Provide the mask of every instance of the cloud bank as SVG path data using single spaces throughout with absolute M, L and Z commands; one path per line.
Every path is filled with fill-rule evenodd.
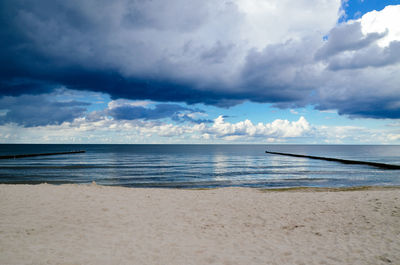
M 5 0 L 0 2 L 0 57 L 2 62 L 8 62 L 0 65 L 0 96 L 7 102 L 6 96 L 33 96 L 48 93 L 61 86 L 77 90 L 85 90 L 107 93 L 114 99 L 119 98 L 165 102 L 201 103 L 224 107 L 229 107 L 247 100 L 270 103 L 282 108 L 305 106 L 310 104 L 321 110 L 336 109 L 338 113 L 355 117 L 386 118 L 400 118 L 400 43 L 399 27 L 400 6 L 388 6 L 381 11 L 369 12 L 358 20 L 336 23 L 340 15 L 341 0 L 302 0 L 298 1 L 280 0 L 261 1 L 253 0 L 213 1 L 196 0 L 146 1 L 121 0 L 111 1 L 43 0 L 39 1 Z M 160 105 L 153 110 L 145 110 L 139 107 L 122 107 L 109 113 L 117 119 L 154 118 L 182 113 L 189 110 L 173 104 Z M 70 114 L 64 117 L 54 117 L 49 120 L 49 124 L 58 124 L 81 115 L 85 104 L 69 102 L 70 106 L 52 104 Z M 19 119 L 15 109 L 9 109 L 6 121 L 11 122 Z M 41 125 L 42 121 L 30 122 L 27 116 L 25 126 Z
M 156 120 L 118 120 L 105 116 L 97 116 L 95 120 L 93 117 L 77 118 L 70 122 L 66 121 L 58 125 L 52 125 L 29 127 L 22 128 L 13 124 L 5 126 L 0 124 L 0 142 L 27 143 L 187 143 L 231 143 L 317 143 L 340 144 L 364 143 L 373 144 L 392 143 L 400 140 L 400 127 L 397 123 L 387 130 L 377 129 L 373 130 L 360 126 L 319 126 L 312 124 L 303 117 L 293 121 L 278 119 L 265 123 L 253 123 L 250 119 L 233 123 L 225 121 L 221 115 L 210 123 L 188 124 L 175 124 L 163 122 Z
M 7 96 L 0 99 L 0 110 L 4 110 L 0 116 L 0 125 L 12 123 L 26 127 L 30 127 L 50 125 L 59 125 L 65 122 L 71 122 L 76 118 L 83 117 L 86 113 L 86 107 L 91 104 L 86 102 L 76 101 L 56 101 L 50 98 L 48 94 L 46 97 L 34 95 L 25 95 L 18 97 L 13 97 Z
M 126 101 L 116 100 L 118 101 L 112 101 L 108 104 L 108 108 L 104 111 L 103 115 L 107 115 L 111 117 L 116 120 L 157 120 L 170 118 L 172 120 L 178 122 L 184 122 L 186 121 L 194 123 L 204 123 L 211 122 L 211 120 L 201 119 L 196 118 L 196 114 L 201 114 L 205 112 L 199 109 L 194 109 L 186 107 L 176 104 L 158 104 L 153 108 L 146 107 L 144 104 L 137 104 Z

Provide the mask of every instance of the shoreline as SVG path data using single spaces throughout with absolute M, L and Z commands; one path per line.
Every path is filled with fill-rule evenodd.
M 191 189 L 130 188 L 89 184 L 37 185 L 15 184 L 0 184 L 0 264 L 194 264 L 396 264 L 400 263 L 400 187 L 396 186 L 333 188 L 311 188 L 273 189 L 241 188 Z
M 400 186 L 396 185 L 371 185 L 353 186 L 331 187 L 316 187 L 304 186 L 292 187 L 264 188 L 258 187 L 236 186 L 208 187 L 192 188 L 168 187 L 159 187 L 133 186 L 107 185 L 99 184 L 94 181 L 91 183 L 49 183 L 45 182 L 35 183 L 28 182 L 14 183 L 0 183 L 0 187 L 3 186 L 37 186 L 41 185 L 60 186 L 91 186 L 106 187 L 115 188 L 138 189 L 171 190 L 179 190 L 196 191 L 209 190 L 232 189 L 244 189 L 255 190 L 263 192 L 336 192 L 359 191 L 370 191 L 393 190 L 400 190 Z
M 269 188 L 264 188 L 258 189 L 266 192 L 270 191 L 283 192 L 341 192 L 362 191 L 373 191 L 394 190 L 399 190 L 400 186 L 392 185 L 394 186 L 386 186 L 378 185 L 376 186 L 362 186 L 340 187 L 302 187 L 304 186 L 298 187 L 278 188 L 274 188 L 268 189 Z

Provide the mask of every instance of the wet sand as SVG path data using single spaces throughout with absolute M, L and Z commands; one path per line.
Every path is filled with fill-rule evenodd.
M 39 185 L 0 185 L 0 264 L 206 264 L 400 264 L 400 189 L 375 188 L 345 191 L 335 190 L 303 189 L 280 191 L 267 191 L 245 188 L 229 188 L 205 190 L 139 189 L 90 185 L 64 185 L 58 186 L 43 184 Z

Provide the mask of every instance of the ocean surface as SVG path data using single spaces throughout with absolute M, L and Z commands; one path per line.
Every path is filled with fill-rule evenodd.
M 87 153 L 0 160 L 0 183 L 23 183 L 36 184 L 45 182 L 53 184 L 76 183 L 90 183 L 94 180 L 97 184 L 133 187 L 194 188 L 226 187 L 233 186 L 262 188 L 307 187 L 335 187 L 400 185 L 400 170 L 387 170 L 365 165 L 350 165 L 333 162 L 266 154 L 265 150 L 298 154 L 395 164 L 400 165 L 400 146 L 320 145 L 67 145 L 0 144 L 0 156 L 8 155 L 86 150 Z

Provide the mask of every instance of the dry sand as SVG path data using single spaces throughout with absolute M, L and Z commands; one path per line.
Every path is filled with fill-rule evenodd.
M 400 264 L 400 189 L 386 189 L 338 192 L 292 191 L 276 192 L 242 188 L 230 188 L 207 190 L 141 189 L 90 185 L 66 185 L 56 186 L 44 185 L 0 185 L 0 264 L 222 264 Z

